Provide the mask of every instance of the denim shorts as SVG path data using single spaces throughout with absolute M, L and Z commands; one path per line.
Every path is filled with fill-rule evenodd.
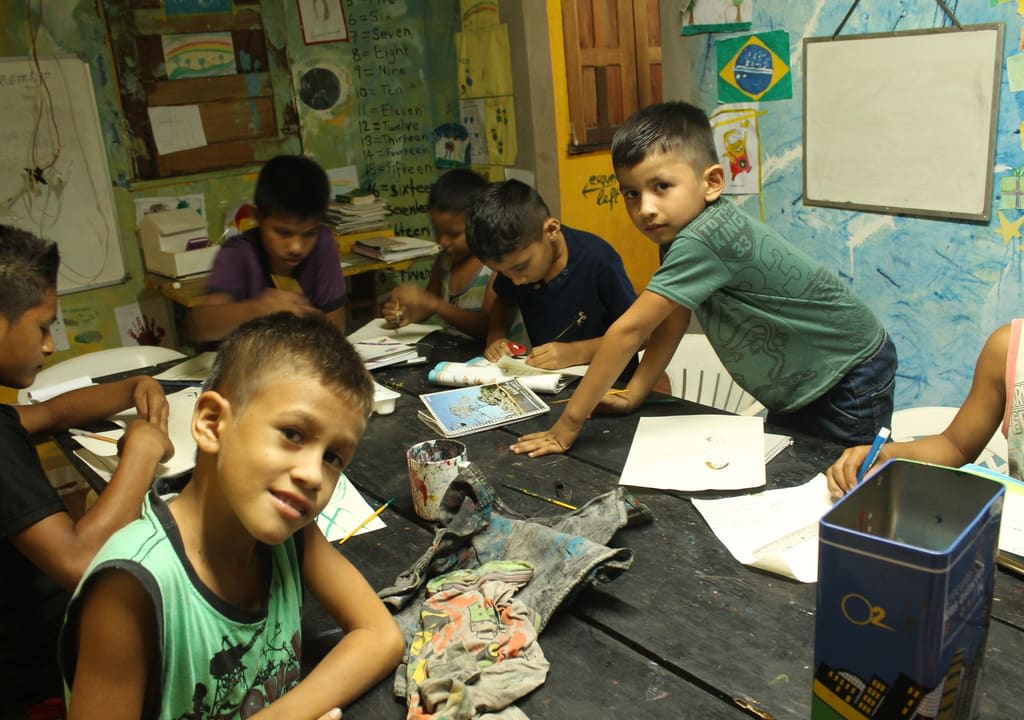
M 790 413 L 769 413 L 767 421 L 779 428 L 828 439 L 845 446 L 871 444 L 881 426 L 890 427 L 894 403 L 895 376 L 898 366 L 897 350 L 886 331 L 879 346 L 872 355 L 854 367 L 831 388 L 806 406 Z

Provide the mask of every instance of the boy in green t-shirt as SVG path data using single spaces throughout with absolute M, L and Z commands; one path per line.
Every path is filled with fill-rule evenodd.
M 680 101 L 649 106 L 629 118 L 614 135 L 611 157 L 625 203 L 633 223 L 663 251 L 663 262 L 640 297 L 607 331 L 587 373 L 559 420 L 549 431 L 524 436 L 511 449 L 534 457 L 569 449 L 594 408 L 627 413 L 638 408 L 667 365 L 695 312 L 719 358 L 736 381 L 769 409 L 769 421 L 779 427 L 830 439 L 845 445 L 870 443 L 879 429 L 891 422 L 897 351 L 879 321 L 836 275 L 721 197 L 725 182 L 707 115 L 698 108 Z M 604 395 L 631 356 L 648 337 L 644 358 L 624 394 Z

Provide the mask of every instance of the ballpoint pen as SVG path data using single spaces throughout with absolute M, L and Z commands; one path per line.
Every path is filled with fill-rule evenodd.
M 390 498 L 374 512 L 355 527 L 336 544 L 340 545 L 343 544 L 374 519 L 382 513 L 394 502 L 395 498 Z
M 891 433 L 890 429 L 886 427 L 882 427 L 879 431 L 870 447 L 868 452 L 859 468 L 857 475 L 857 484 L 859 485 L 864 479 L 868 471 L 875 462 L 884 444 L 889 438 Z

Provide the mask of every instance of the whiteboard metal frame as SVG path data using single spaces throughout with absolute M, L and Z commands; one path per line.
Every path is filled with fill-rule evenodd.
M 984 183 L 981 212 L 972 212 L 965 209 L 957 210 L 940 210 L 925 208 L 836 199 L 826 197 L 827 192 L 815 187 L 809 187 L 808 164 L 809 147 L 817 136 L 811 128 L 813 121 L 808 103 L 809 79 L 812 71 L 809 50 L 812 45 L 822 43 L 846 43 L 861 40 L 895 39 L 908 36 L 923 35 L 946 35 L 952 33 L 995 32 L 992 91 L 986 159 L 990 169 L 994 160 L 998 115 L 1005 28 L 1003 23 L 990 23 L 950 28 L 928 29 L 881 33 L 871 33 L 841 37 L 825 37 L 805 38 L 803 42 L 804 81 L 803 116 L 804 146 L 803 151 L 803 201 L 805 205 L 938 218 L 986 221 L 991 220 L 993 177 L 991 169 L 983 173 Z M 880 171 L 885 172 L 884 165 Z

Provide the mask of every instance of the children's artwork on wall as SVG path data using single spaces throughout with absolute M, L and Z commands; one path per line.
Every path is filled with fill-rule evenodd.
M 460 114 L 462 125 L 467 129 L 470 152 L 469 162 L 473 165 L 484 165 L 489 164 L 488 144 L 486 138 L 485 115 L 484 101 L 480 99 L 465 99 L 460 101 Z
M 1020 210 L 1024 209 L 1024 176 L 1016 174 L 1016 171 L 1014 175 L 1000 177 L 999 189 L 1000 193 L 1000 209 L 1007 209 Z
M 491 164 L 500 165 L 514 165 L 517 157 L 517 141 L 514 106 L 514 98 L 510 95 L 503 97 L 493 97 L 484 99 L 486 137 L 488 145 L 488 156 Z
M 500 24 L 498 0 L 460 0 L 461 28 L 465 31 L 473 31 L 494 26 Z
M 168 35 L 161 36 L 167 78 L 173 80 L 190 78 L 232 75 L 236 73 L 235 56 L 231 32 L 211 32 Z
M 162 296 L 129 304 L 115 308 L 115 315 L 121 340 L 122 346 L 141 345 L 151 345 L 167 347 L 175 347 L 177 343 L 166 300 Z
M 716 41 L 716 62 L 718 73 L 718 100 L 723 103 L 779 100 L 792 98 L 792 82 L 789 64 L 790 51 L 789 34 L 784 31 L 771 31 Z
M 725 171 L 725 194 L 743 195 L 758 194 L 761 190 L 761 180 L 760 141 L 758 123 L 758 117 L 761 113 L 755 105 L 722 107 L 710 116 L 716 146 L 721 164 Z
M 435 165 L 440 168 L 466 167 L 470 160 L 470 152 L 469 135 L 465 127 L 458 123 L 446 123 L 434 129 L 435 151 Z
M 753 0 L 682 0 L 681 5 L 681 35 L 687 35 L 717 32 L 731 32 L 749 30 L 751 26 Z
M 305 44 L 310 45 L 343 41 L 347 41 L 349 37 L 348 27 L 342 6 L 341 0 L 297 0 L 301 27 Z
M 230 13 L 233 9 L 233 0 L 163 0 L 164 11 L 166 15 L 195 15 L 225 13 Z
M 503 24 L 471 32 L 465 31 L 456 33 L 457 61 L 457 68 L 460 98 L 475 98 L 511 95 L 513 91 L 509 46 L 508 27 Z

